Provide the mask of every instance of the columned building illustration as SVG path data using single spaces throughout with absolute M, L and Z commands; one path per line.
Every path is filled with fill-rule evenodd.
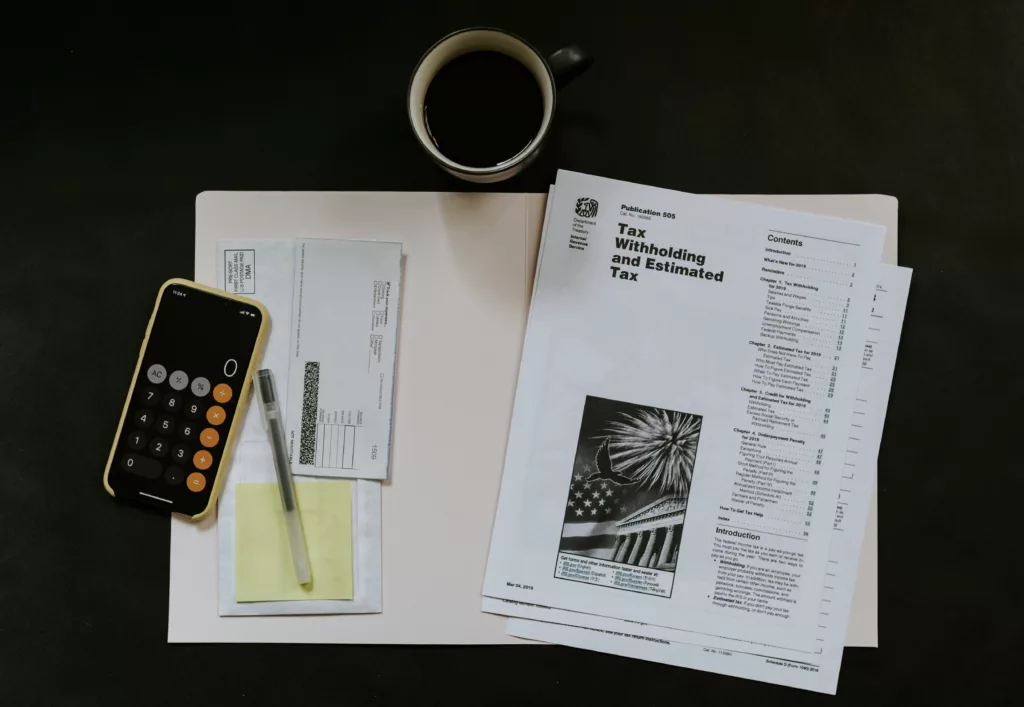
M 683 522 L 686 509 L 686 500 L 680 497 L 666 496 L 642 508 L 617 522 L 617 536 L 612 557 L 614 561 L 631 565 L 666 570 L 674 570 L 678 556 Z

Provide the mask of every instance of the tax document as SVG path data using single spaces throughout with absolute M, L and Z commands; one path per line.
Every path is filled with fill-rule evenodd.
M 797 651 L 588 615 L 529 605 L 511 605 L 500 600 L 484 600 L 489 610 L 538 620 L 511 619 L 508 630 L 513 635 L 758 680 L 832 694 L 836 692 L 862 540 L 872 490 L 875 483 L 877 456 L 893 376 L 912 270 L 883 264 L 871 307 L 871 318 L 863 356 L 856 404 L 847 441 L 847 454 L 839 498 L 835 507 L 831 542 L 818 617 L 817 646 L 811 651 Z
M 295 243 L 292 337 L 287 418 L 290 452 L 294 473 L 306 475 L 384 480 L 388 477 L 397 343 L 402 244 L 353 240 L 297 239 Z
M 758 206 L 560 171 L 539 264 L 483 593 L 487 596 L 801 650 L 813 650 L 833 523 L 885 229 L 880 226 Z

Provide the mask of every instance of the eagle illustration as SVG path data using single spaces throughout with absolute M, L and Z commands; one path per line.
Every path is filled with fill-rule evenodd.
M 609 449 L 608 439 L 604 438 L 595 455 L 594 463 L 597 471 L 589 475 L 586 480 L 590 482 L 598 480 L 607 480 L 621 486 L 636 484 L 636 480 L 625 476 L 616 472 L 613 466 Z

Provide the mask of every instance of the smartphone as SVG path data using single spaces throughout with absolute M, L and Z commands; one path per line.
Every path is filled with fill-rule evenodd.
M 108 493 L 117 498 L 156 507 L 199 520 L 212 510 L 229 465 L 232 445 L 242 423 L 254 373 L 270 327 L 269 313 L 260 303 L 182 279 L 170 279 L 160 289 L 141 349 L 102 480 Z

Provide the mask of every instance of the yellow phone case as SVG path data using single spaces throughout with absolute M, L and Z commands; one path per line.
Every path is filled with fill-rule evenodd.
M 181 278 L 172 278 L 165 282 L 160 288 L 132 376 L 131 383 L 113 441 L 103 477 L 104 487 L 111 496 L 117 496 L 108 481 L 110 471 L 118 441 L 134 395 L 137 381 L 153 324 L 156 318 L 166 288 L 175 284 L 194 288 L 223 298 L 240 302 L 256 308 L 262 313 L 262 320 L 250 361 L 239 396 L 239 401 L 227 435 L 223 453 L 217 467 L 214 483 L 207 506 L 202 512 L 192 516 L 178 514 L 195 521 L 205 518 L 215 506 L 221 488 L 231 461 L 235 438 L 244 420 L 251 389 L 250 383 L 261 357 L 270 325 L 270 315 L 266 308 L 259 302 Z

